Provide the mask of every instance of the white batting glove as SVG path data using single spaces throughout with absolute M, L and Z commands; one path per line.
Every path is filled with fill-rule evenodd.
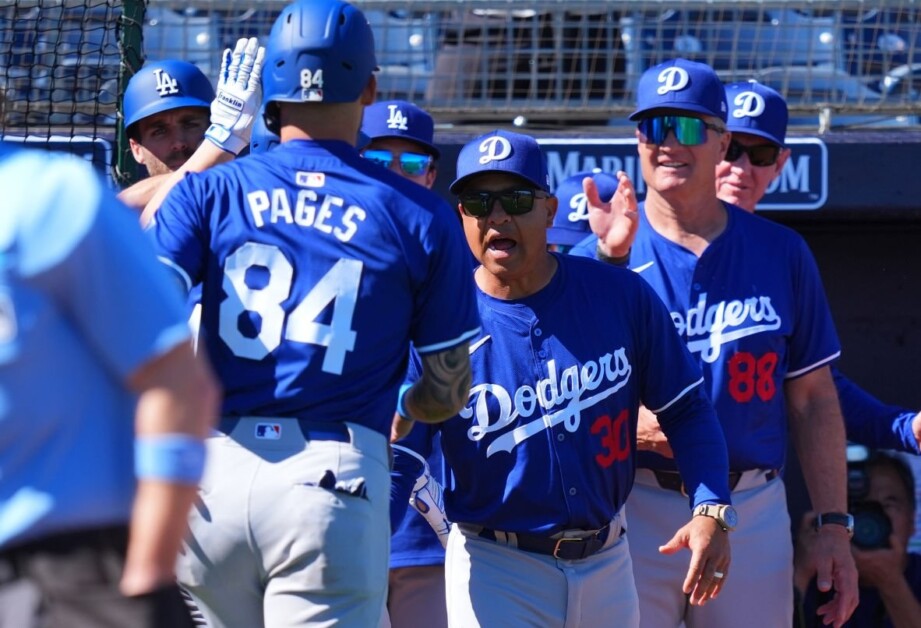
M 422 464 L 422 472 L 416 480 L 409 499 L 409 504 L 423 516 L 436 533 L 443 547 L 446 547 L 451 525 L 444 510 L 443 486 L 431 475 L 429 464 L 416 452 L 400 445 L 392 445 L 393 450 L 398 450 L 411 456 Z
M 211 125 L 205 134 L 206 138 L 223 150 L 236 154 L 249 145 L 254 118 L 259 112 L 262 98 L 260 80 L 265 52 L 265 48 L 258 45 L 257 38 L 240 38 L 232 52 L 229 48 L 224 51 L 215 99 L 211 105 Z
M 451 525 L 444 510 L 443 488 L 440 484 L 430 473 L 427 463 L 421 476 L 417 479 L 410 497 L 409 502 L 426 520 L 436 533 L 443 547 L 446 547 Z

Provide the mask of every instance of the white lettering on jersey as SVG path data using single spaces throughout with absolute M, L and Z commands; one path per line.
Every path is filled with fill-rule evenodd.
M 387 121 L 387 128 L 408 131 L 407 120 L 403 113 L 399 109 L 397 104 L 391 104 L 387 106 L 390 112 Z
M 773 307 L 769 296 L 754 296 L 741 300 L 723 301 L 708 305 L 706 293 L 700 293 L 697 306 L 689 308 L 686 319 L 680 312 L 671 312 L 671 316 L 679 334 L 688 338 L 687 347 L 691 353 L 700 353 L 702 359 L 708 363 L 713 363 L 719 358 L 722 345 L 741 338 L 780 328 L 782 320 Z
M 153 71 L 156 78 L 156 90 L 160 97 L 174 95 L 179 93 L 178 85 L 178 81 L 172 78 L 169 73 L 161 69 L 158 69 Z
M 274 225 L 279 223 L 292 224 L 307 228 L 313 228 L 334 236 L 342 242 L 348 242 L 356 233 L 360 223 L 366 219 L 367 213 L 364 209 L 355 205 L 345 206 L 345 199 L 332 195 L 324 195 L 318 207 L 316 203 L 321 199 L 317 191 L 312 189 L 289 190 L 284 188 L 275 188 L 271 190 L 257 190 L 247 194 L 247 203 L 256 227 L 263 228 L 268 222 Z M 296 192 L 296 197 L 292 200 L 289 195 Z
M 514 429 L 497 437 L 487 448 L 487 457 L 501 451 L 510 452 L 524 440 L 562 423 L 568 432 L 577 432 L 581 421 L 581 411 L 591 407 L 620 390 L 629 380 L 633 371 L 623 347 L 611 353 L 607 353 L 594 360 L 587 361 L 580 366 L 572 365 L 558 374 L 556 360 L 547 362 L 549 377 L 539 380 L 533 386 L 523 385 L 512 394 L 499 384 L 485 383 L 471 387 L 469 398 L 474 403 L 463 408 L 459 414 L 462 418 L 475 420 L 467 432 L 468 438 L 477 442 L 490 433 L 503 430 L 519 419 L 525 419 L 537 413 L 539 417 L 530 422 L 524 422 Z M 491 421 L 487 405 L 491 396 L 500 409 L 497 420 Z M 600 389 L 597 393 L 583 399 L 583 393 Z

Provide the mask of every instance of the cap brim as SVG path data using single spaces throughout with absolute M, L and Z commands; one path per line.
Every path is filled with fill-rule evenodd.
M 778 140 L 778 138 L 769 133 L 754 128 L 742 127 L 730 128 L 726 128 L 732 133 L 742 133 L 763 138 L 783 148 L 784 146 L 784 142 Z
M 490 174 L 492 173 L 507 174 L 529 183 L 538 189 L 543 191 L 549 193 L 547 187 L 519 173 L 498 169 L 486 169 L 473 172 L 458 178 L 449 187 L 449 191 L 453 194 L 457 194 L 460 189 L 472 178 L 482 174 Z
M 440 159 L 441 155 L 440 150 L 433 145 L 413 137 L 407 135 L 393 134 L 382 134 L 380 135 L 368 136 L 369 142 L 380 139 L 395 139 L 404 140 L 418 145 L 424 149 L 427 152 L 433 155 L 435 159 Z
M 702 106 L 689 103 L 671 103 L 667 105 L 657 105 L 654 107 L 650 107 L 643 109 L 638 109 L 631 114 L 628 119 L 634 121 L 647 117 L 657 112 L 674 111 L 686 111 L 705 115 L 720 118 L 720 116 L 714 113 L 707 108 Z

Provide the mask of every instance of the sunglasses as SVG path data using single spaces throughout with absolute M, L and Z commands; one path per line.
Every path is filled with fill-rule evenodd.
M 515 216 L 528 213 L 533 209 L 535 198 L 548 198 L 548 195 L 540 195 L 534 190 L 524 189 L 498 192 L 482 191 L 466 191 L 459 195 L 459 202 L 464 213 L 469 216 L 477 218 L 487 217 L 491 212 L 497 200 L 506 214 Z
M 720 133 L 726 132 L 723 127 L 709 123 L 699 118 L 674 115 L 662 115 L 641 119 L 638 124 L 638 128 L 642 143 L 660 145 L 664 143 L 669 131 L 673 131 L 678 142 L 686 146 L 695 146 L 707 142 L 707 129 Z
M 762 167 L 771 166 L 777 162 L 781 149 L 778 145 L 768 144 L 749 146 L 745 146 L 734 140 L 731 140 L 725 156 L 725 161 L 730 162 L 734 162 L 741 158 L 743 153 L 747 155 L 752 166 L 758 166 Z
M 399 163 L 401 171 L 408 176 L 416 176 L 424 174 L 427 172 L 432 163 L 432 158 L 430 155 L 408 152 L 404 152 L 399 155 Z M 365 158 L 385 168 L 389 169 L 394 160 L 394 156 L 393 151 L 380 149 L 369 149 L 362 153 Z

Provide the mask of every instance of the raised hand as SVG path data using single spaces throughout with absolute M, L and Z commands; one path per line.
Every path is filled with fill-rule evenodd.
M 224 51 L 215 99 L 211 105 L 211 125 L 205 134 L 206 138 L 223 150 L 236 154 L 249 144 L 254 120 L 260 109 L 262 97 L 260 80 L 265 52 L 264 47 L 259 46 L 256 38 L 240 38 L 232 52 L 229 48 Z

